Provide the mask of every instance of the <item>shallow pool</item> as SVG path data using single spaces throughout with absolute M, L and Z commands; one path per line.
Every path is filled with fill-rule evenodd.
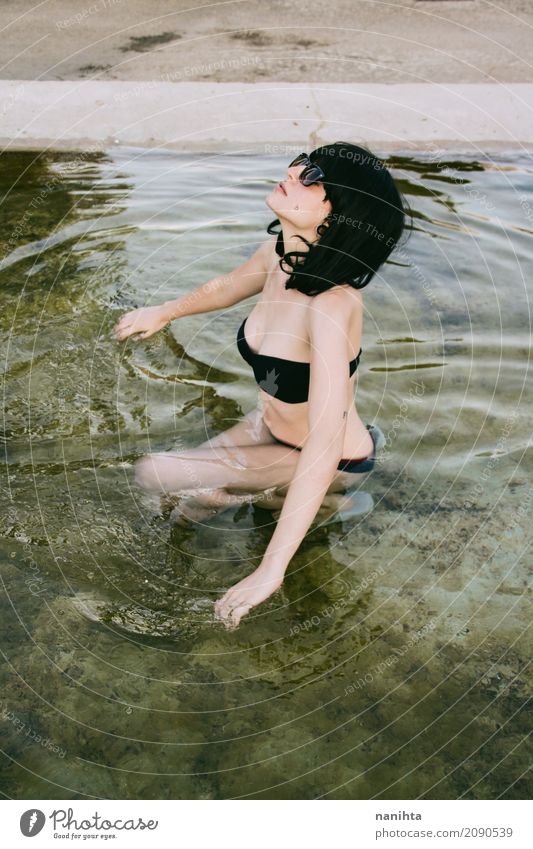
M 528 798 L 528 693 L 532 490 L 531 317 L 533 250 L 532 155 L 473 159 L 445 153 L 393 157 L 388 161 L 414 211 L 414 230 L 403 253 L 396 254 L 365 291 L 365 327 L 356 406 L 364 422 L 376 422 L 388 438 L 375 470 L 363 486 L 374 498 L 374 510 L 348 525 L 332 525 L 309 533 L 292 562 L 281 591 L 246 617 L 238 630 L 229 633 L 212 617 L 212 603 L 223 591 L 258 565 L 273 529 L 271 513 L 245 504 L 200 527 L 172 529 L 133 482 L 131 463 L 144 452 L 194 445 L 230 426 L 257 403 L 257 386 L 236 348 L 234 334 L 253 302 L 180 320 L 145 342 L 116 343 L 110 330 L 124 310 L 173 298 L 238 265 L 257 247 L 272 216 L 262 200 L 286 164 L 286 158 L 249 155 L 180 154 L 117 148 L 101 154 L 20 152 L 0 156 L 2 188 L 2 341 L 5 372 L 3 436 L 7 474 L 1 497 L 3 673 L 1 702 L 2 794 L 18 799 L 147 798 L 231 798 L 468 799 Z

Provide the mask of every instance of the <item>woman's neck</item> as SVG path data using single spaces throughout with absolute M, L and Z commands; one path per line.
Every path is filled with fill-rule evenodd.
M 308 242 L 312 243 L 318 240 L 317 233 L 313 230 L 308 231 L 299 229 L 291 222 L 280 219 L 283 241 L 283 247 L 284 253 L 295 251 L 304 252 L 308 252 L 309 248 L 300 237 L 304 237 Z

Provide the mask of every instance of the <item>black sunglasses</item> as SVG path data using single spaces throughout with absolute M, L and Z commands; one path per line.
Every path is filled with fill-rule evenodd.
M 305 187 L 325 180 L 326 176 L 322 169 L 317 165 L 311 162 L 308 155 L 304 153 L 300 153 L 290 164 L 289 167 L 304 164 L 305 166 L 299 176 L 299 179 Z

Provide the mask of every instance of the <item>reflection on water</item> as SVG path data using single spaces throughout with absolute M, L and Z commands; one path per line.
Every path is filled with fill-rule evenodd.
M 321 526 L 305 537 L 280 591 L 229 633 L 212 618 L 213 599 L 257 565 L 272 533 L 272 516 L 254 505 L 243 505 L 197 528 L 171 528 L 133 483 L 131 463 L 144 452 L 194 445 L 230 426 L 257 403 L 256 385 L 235 347 L 235 333 L 251 304 L 183 319 L 145 343 L 116 344 L 110 330 L 122 312 L 137 305 L 160 303 L 236 266 L 256 248 L 271 217 L 262 200 L 285 163 L 277 157 L 197 155 L 118 149 L 96 155 L 12 153 L 0 157 L 2 192 L 2 337 L 5 374 L 3 434 L 7 472 L 1 510 L 3 588 L 2 793 L 14 798 L 527 798 L 527 709 L 528 554 L 532 503 L 530 370 L 533 221 L 530 156 L 495 161 L 396 157 L 388 161 L 414 211 L 414 230 L 403 252 L 396 253 L 365 293 L 364 359 L 356 395 L 362 420 L 378 423 L 388 439 L 365 486 L 375 508 L 349 523 Z

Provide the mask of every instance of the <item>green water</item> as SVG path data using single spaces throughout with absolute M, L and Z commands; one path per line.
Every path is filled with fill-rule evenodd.
M 170 299 L 241 263 L 260 243 L 271 216 L 262 199 L 287 162 L 279 157 L 190 155 L 116 148 L 100 155 L 11 153 L 0 156 L 2 191 L 2 361 L 5 368 L 3 418 L 6 471 L 0 512 L 2 592 L 1 792 L 10 799 L 139 798 L 233 798 L 468 799 L 529 798 L 530 648 L 532 471 L 531 314 L 533 247 L 533 160 L 526 154 L 503 160 L 398 156 L 388 161 L 414 211 L 414 230 L 403 254 L 394 256 L 365 292 L 365 324 L 357 403 L 364 422 L 377 422 L 388 439 L 375 470 L 364 483 L 376 506 L 349 526 L 337 524 L 309 533 L 291 564 L 282 590 L 244 619 L 238 631 L 228 632 L 212 618 L 212 601 L 259 563 L 273 529 L 271 515 L 253 505 L 241 506 L 198 528 L 172 528 L 134 484 L 131 463 L 145 452 L 193 446 L 230 426 L 257 403 L 257 388 L 235 345 L 235 332 L 256 298 L 222 312 L 187 317 L 144 343 L 115 343 L 110 329 L 125 309 Z

